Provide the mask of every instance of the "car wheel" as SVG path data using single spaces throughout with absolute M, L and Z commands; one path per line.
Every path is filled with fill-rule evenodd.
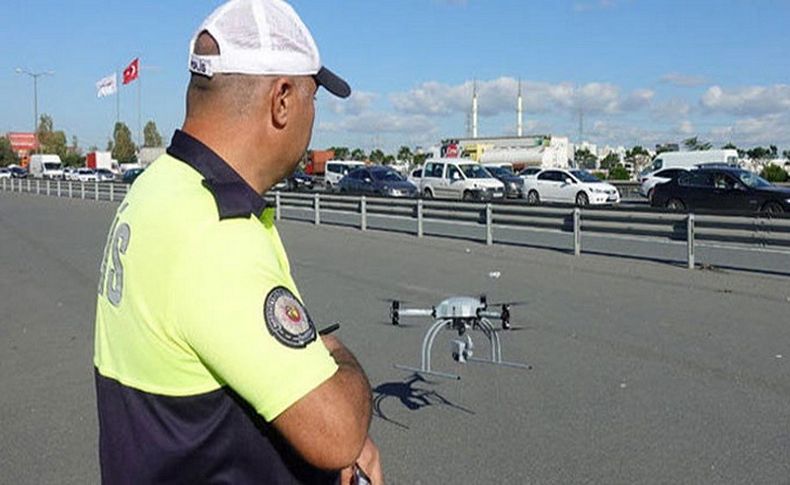
M 584 192 L 579 192 L 576 197 L 576 205 L 579 206 L 583 207 L 589 205 L 589 199 L 588 195 Z
M 475 198 L 473 193 L 469 191 L 464 191 L 462 198 L 462 200 L 467 201 L 473 201 Z
M 427 188 L 423 190 L 423 197 L 426 199 L 433 199 L 433 194 L 431 190 Z
M 675 198 L 673 198 L 668 200 L 666 204 L 666 208 L 672 211 L 678 212 L 686 210 L 686 206 L 682 200 Z
M 539 193 L 535 190 L 530 190 L 527 196 L 527 200 L 528 204 L 535 205 L 541 204 L 540 203 L 540 198 Z
M 768 202 L 763 206 L 762 211 L 765 213 L 775 215 L 784 213 L 784 209 L 779 203 L 775 202 Z

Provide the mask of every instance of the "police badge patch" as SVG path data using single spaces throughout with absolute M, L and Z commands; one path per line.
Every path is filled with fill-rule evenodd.
M 264 317 L 268 332 L 281 343 L 292 348 L 303 348 L 316 339 L 316 333 L 315 326 L 301 303 L 287 288 L 279 286 L 271 290 L 266 298 L 264 306 Z

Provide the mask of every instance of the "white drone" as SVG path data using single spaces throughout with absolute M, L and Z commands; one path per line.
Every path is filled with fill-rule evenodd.
M 424 374 L 454 379 L 461 379 L 458 375 L 435 371 L 431 367 L 431 352 L 434 340 L 440 331 L 444 328 L 456 331 L 461 339 L 456 339 L 451 342 L 452 358 L 458 363 L 476 362 L 520 368 L 531 369 L 530 365 L 503 361 L 500 338 L 490 319 L 499 319 L 504 330 L 510 329 L 510 308 L 515 303 L 505 303 L 493 305 L 500 307 L 499 311 L 490 310 L 485 296 L 478 297 L 451 297 L 443 301 L 439 305 L 428 309 L 412 308 L 401 308 L 401 301 L 392 301 L 390 312 L 392 325 L 400 325 L 400 317 L 431 317 L 436 321 L 427 331 L 423 340 L 421 354 L 421 364 L 419 368 L 397 365 L 396 368 Z M 469 330 L 480 330 L 491 343 L 491 359 L 473 357 L 474 345 Z

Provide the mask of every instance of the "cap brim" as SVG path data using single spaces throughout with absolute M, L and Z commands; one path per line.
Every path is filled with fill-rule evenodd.
M 342 98 L 347 98 L 351 93 L 351 89 L 348 83 L 328 69 L 322 66 L 318 73 L 313 76 L 318 85 L 322 86 L 335 96 Z

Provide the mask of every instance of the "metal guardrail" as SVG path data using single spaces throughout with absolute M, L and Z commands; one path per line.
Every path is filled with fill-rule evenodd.
M 528 233 L 542 232 L 558 236 L 578 257 L 583 251 L 583 235 L 640 240 L 686 246 L 686 262 L 688 269 L 696 266 L 696 248 L 712 247 L 736 250 L 766 250 L 790 256 L 790 218 L 688 214 L 635 210 L 538 206 L 416 199 L 399 199 L 314 193 L 274 192 L 266 195 L 274 207 L 277 219 L 297 219 L 317 224 L 338 224 L 357 227 L 363 231 L 378 229 L 415 234 L 418 238 L 430 234 L 478 240 L 487 244 L 528 244 Z M 122 183 L 80 182 L 27 179 L 0 179 L 0 189 L 7 191 L 114 202 L 122 200 L 131 186 Z M 445 228 L 445 232 L 437 232 L 438 225 Z
M 87 182 L 29 178 L 24 179 L 4 178 L 0 180 L 0 190 L 51 196 L 113 202 L 122 200 L 130 189 L 128 184 L 113 182 Z

